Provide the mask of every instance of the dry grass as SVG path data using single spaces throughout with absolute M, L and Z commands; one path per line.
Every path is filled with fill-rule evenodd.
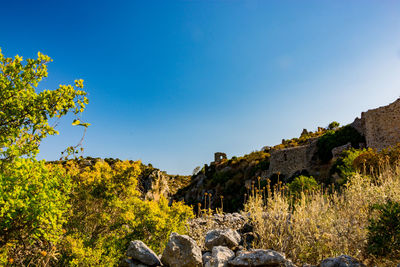
M 371 216 L 369 207 L 373 204 L 383 202 L 387 200 L 400 201 L 400 169 L 398 165 L 395 169 L 389 167 L 377 177 L 372 177 L 358 174 L 350 178 L 348 183 L 341 191 L 328 194 L 328 189 L 322 189 L 312 192 L 303 192 L 296 201 L 289 197 L 286 188 L 280 184 L 273 189 L 258 190 L 254 189 L 245 206 L 245 212 L 249 212 L 255 226 L 255 230 L 260 236 L 260 240 L 255 245 L 260 248 L 268 248 L 283 252 L 296 263 L 301 264 L 307 263 L 312 264 L 317 264 L 324 258 L 346 254 L 361 259 L 368 265 L 389 266 L 395 266 L 394 262 L 387 259 L 374 259 L 365 252 L 367 237 L 367 230 L 368 220 Z

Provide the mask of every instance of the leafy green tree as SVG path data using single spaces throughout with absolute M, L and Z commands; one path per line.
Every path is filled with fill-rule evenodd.
M 39 146 L 42 139 L 49 135 L 53 135 L 58 133 L 55 129 L 55 125 L 50 125 L 50 119 L 55 118 L 60 118 L 68 113 L 74 113 L 76 116 L 84 110 L 88 100 L 84 91 L 79 89 L 83 88 L 83 80 L 76 80 L 74 85 L 60 85 L 56 90 L 44 90 L 39 93 L 37 88 L 40 81 L 48 75 L 47 68 L 47 64 L 52 61 L 51 58 L 39 52 L 37 59 L 27 59 L 25 63 L 23 58 L 17 55 L 13 58 L 5 57 L 0 48 L 0 157 L 5 158 L 17 157 L 22 155 L 31 156 L 35 156 L 39 151 Z M 81 123 L 77 116 L 72 124 L 88 127 L 88 123 Z
M 61 228 L 67 219 L 64 215 L 68 208 L 70 185 L 70 179 L 63 168 L 52 166 L 46 166 L 44 161 L 38 162 L 35 157 L 39 151 L 40 142 L 47 136 L 57 134 L 55 127 L 56 120 L 69 113 L 73 113 L 76 117 L 73 124 L 88 127 L 87 123 L 80 122 L 78 115 L 83 111 L 88 103 L 82 80 L 76 80 L 74 85 L 60 85 L 56 90 L 38 90 L 38 85 L 47 75 L 47 64 L 52 61 L 48 56 L 38 53 L 37 59 L 29 59 L 25 61 L 18 55 L 13 58 L 5 57 L 0 49 L 0 265 L 13 264 L 19 266 L 32 265 L 45 266 L 49 264 L 50 260 L 56 258 L 57 246 L 63 233 Z M 74 148 L 70 147 L 67 152 L 75 152 Z

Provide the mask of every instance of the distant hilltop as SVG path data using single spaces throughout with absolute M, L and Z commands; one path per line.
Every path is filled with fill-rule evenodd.
M 299 137 L 288 140 L 282 140 L 282 143 L 273 147 L 265 147 L 260 151 L 256 151 L 244 156 L 228 159 L 225 153 L 221 152 L 215 153 L 213 162 L 196 171 L 193 176 L 189 185 L 180 189 L 174 197 L 178 199 L 182 199 L 191 204 L 202 202 L 205 193 L 211 194 L 214 201 L 219 202 L 219 196 L 225 196 L 228 210 L 237 210 L 243 201 L 243 197 L 251 184 L 259 179 L 263 182 L 267 180 L 289 182 L 299 175 L 313 176 L 321 182 L 329 183 L 333 180 L 332 175 L 332 166 L 343 151 L 353 148 L 359 149 L 366 148 L 372 148 L 379 151 L 386 148 L 400 143 L 400 98 L 391 104 L 364 112 L 349 125 L 339 127 L 339 123 L 333 122 L 326 128 L 318 127 L 318 131 L 310 132 L 304 129 Z

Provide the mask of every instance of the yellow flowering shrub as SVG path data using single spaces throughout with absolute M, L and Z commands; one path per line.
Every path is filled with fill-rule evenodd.
M 139 239 L 143 241 L 158 253 L 164 248 L 171 231 L 184 232 L 186 220 L 193 217 L 192 209 L 182 203 L 173 203 L 170 207 L 167 200 L 163 197 L 159 202 L 153 201 L 146 201 L 139 198 L 140 194 L 137 189 L 137 179 L 141 172 L 141 162 L 118 161 L 112 166 L 103 161 L 99 161 L 93 166 L 81 167 L 73 161 L 69 161 L 64 165 L 71 176 L 74 184 L 71 196 L 71 208 L 68 222 L 65 227 L 66 233 L 63 241 L 61 265 L 80 266 L 115 266 L 123 256 L 131 240 Z

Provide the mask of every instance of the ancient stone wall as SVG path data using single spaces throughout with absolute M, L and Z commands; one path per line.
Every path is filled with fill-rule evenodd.
M 398 99 L 389 105 L 367 111 L 362 113 L 360 121 L 355 120 L 352 125 L 356 126 L 355 128 L 359 131 L 364 135 L 366 139 L 367 147 L 375 148 L 379 150 L 395 145 L 400 142 L 400 99 Z
M 361 135 L 365 136 L 365 129 L 364 120 L 357 117 L 353 122 L 352 124 L 351 122 L 351 126 L 357 130 Z
M 215 154 L 214 152 L 214 162 L 219 162 L 223 160 L 223 159 L 227 159 L 227 155 L 224 153 L 220 152 L 216 152 Z
M 317 139 L 312 139 L 314 140 L 310 140 L 310 144 L 307 145 L 290 148 L 279 150 L 271 151 L 270 166 L 268 172 L 268 176 L 279 173 L 283 175 L 288 178 L 297 172 L 305 170 L 309 170 L 312 166 L 313 157 L 317 151 Z

